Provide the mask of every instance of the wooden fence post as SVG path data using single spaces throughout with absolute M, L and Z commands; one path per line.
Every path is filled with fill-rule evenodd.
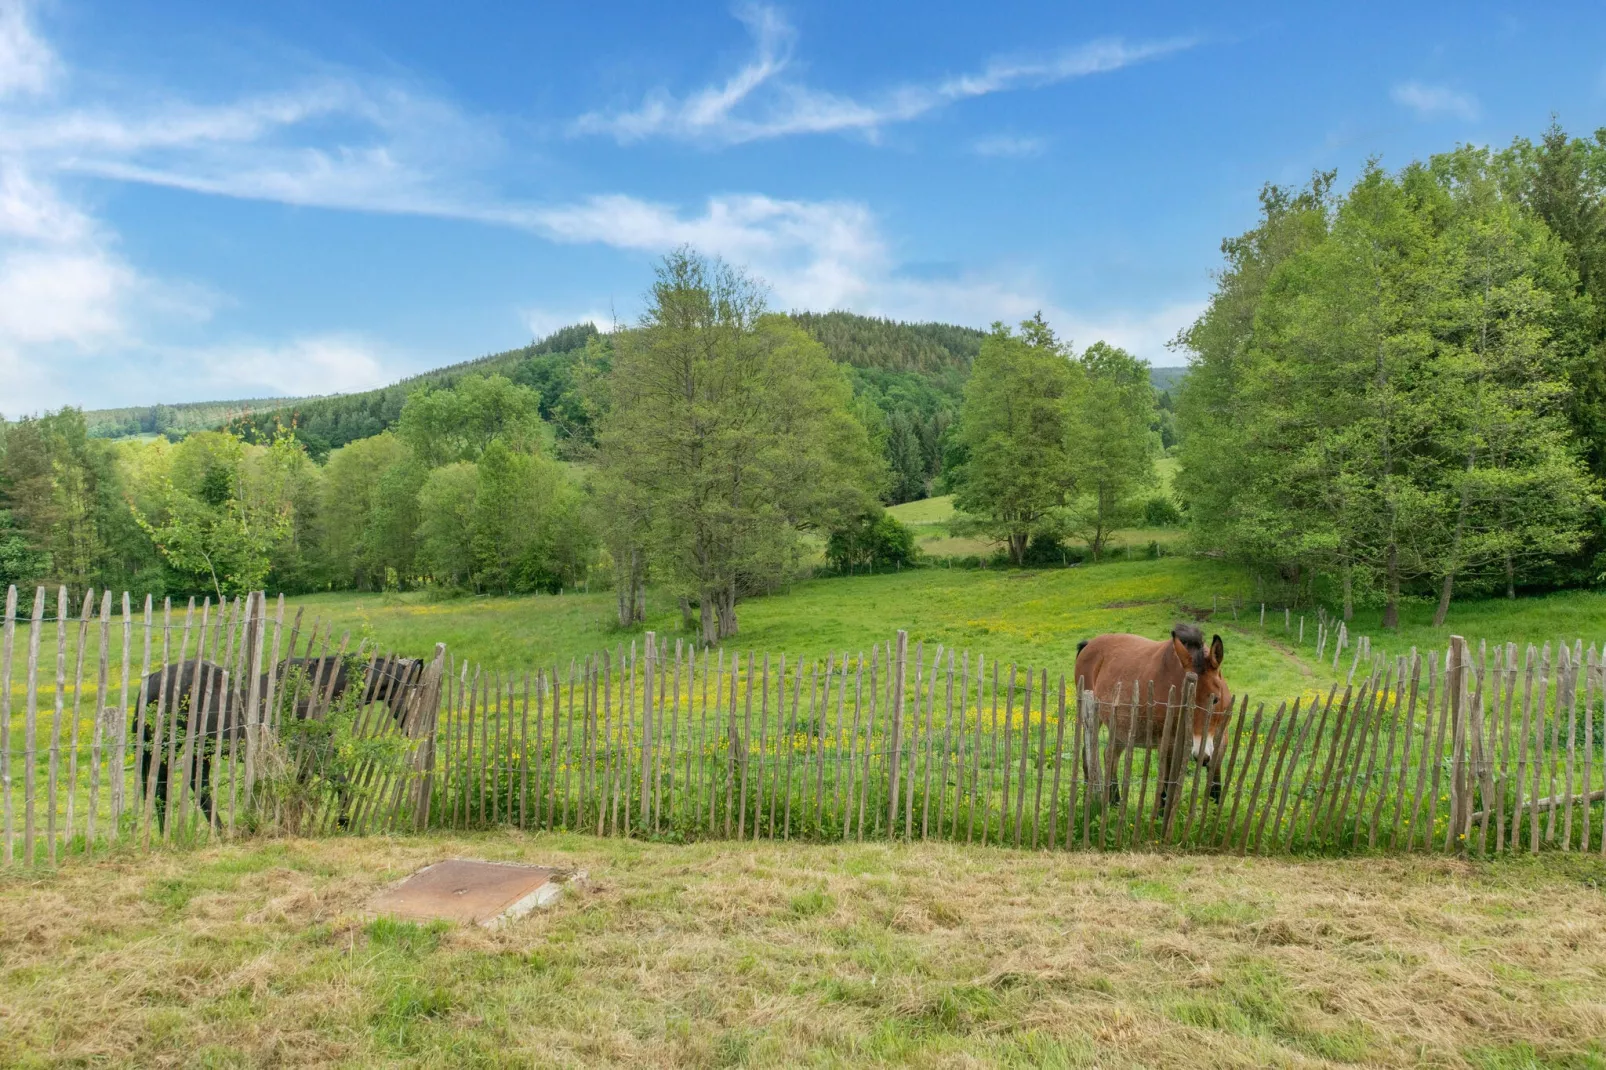
M 652 773 L 653 733 L 653 693 L 656 665 L 656 653 L 655 632 L 647 631 L 645 638 L 644 656 L 645 660 L 642 732 L 641 799 L 640 804 L 639 827 L 647 832 L 653 792 L 651 779 Z
M 15 585 L 9 585 L 7 591 L 3 622 L 3 646 L 0 650 L 0 800 L 3 804 L 4 863 L 10 865 L 14 860 L 14 825 L 10 758 L 11 742 L 11 684 L 15 629 L 15 619 L 18 595 Z
M 1450 780 L 1450 821 L 1446 836 L 1446 850 L 1458 849 L 1461 854 L 1466 854 L 1465 832 L 1470 812 L 1470 792 L 1467 755 L 1467 669 L 1470 656 L 1466 640 L 1458 635 L 1451 635 L 1446 686 L 1450 708 L 1452 740 L 1452 772 Z
M 892 675 L 890 722 L 888 829 L 888 837 L 893 839 L 899 799 L 901 752 L 901 733 L 903 709 L 904 687 L 908 640 L 908 631 L 898 630 L 893 663 L 890 667 Z

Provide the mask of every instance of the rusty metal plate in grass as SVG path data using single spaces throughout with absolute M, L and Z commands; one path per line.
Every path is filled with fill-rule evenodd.
M 444 920 L 493 926 L 519 917 L 557 897 L 562 887 L 551 868 L 451 858 L 425 867 L 376 897 L 369 903 L 371 912 L 414 920 Z

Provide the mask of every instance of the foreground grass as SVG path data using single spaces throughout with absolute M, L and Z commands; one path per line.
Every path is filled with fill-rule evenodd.
M 476 836 L 281 842 L 79 864 L 43 877 L 0 876 L 0 1064 L 100 1063 L 132 1065 L 532 1065 L 1161 1065 L 1606 1066 L 1606 871 L 1598 860 L 1556 855 L 1476 866 L 1429 858 L 1294 862 L 1202 857 L 1057 855 L 942 846 L 667 845 L 505 833 Z M 362 907 L 376 890 L 425 863 L 454 855 L 535 861 L 586 868 L 590 881 L 553 907 L 499 932 L 370 921 Z

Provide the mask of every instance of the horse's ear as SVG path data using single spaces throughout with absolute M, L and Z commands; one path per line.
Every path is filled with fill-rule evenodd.
M 1194 668 L 1192 656 L 1186 645 L 1173 632 L 1171 639 L 1173 651 L 1183 669 L 1188 672 L 1192 672 Z
M 1211 656 L 1212 668 L 1219 668 L 1224 658 L 1224 644 L 1221 637 L 1218 634 L 1213 636 L 1210 651 Z

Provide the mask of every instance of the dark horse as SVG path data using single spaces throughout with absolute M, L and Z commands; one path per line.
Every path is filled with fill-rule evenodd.
M 1094 692 L 1099 722 L 1108 727 L 1110 739 L 1103 778 L 1110 802 L 1118 801 L 1117 762 L 1125 747 L 1160 749 L 1161 791 L 1156 800 L 1157 810 L 1165 805 L 1165 786 L 1180 777 L 1180 768 L 1173 770 L 1173 752 L 1181 749 L 1166 733 L 1167 701 L 1181 702 L 1188 673 L 1197 676 L 1194 706 L 1171 729 L 1188 733 L 1188 755 L 1209 769 L 1209 798 L 1219 802 L 1223 785 L 1219 765 L 1233 699 L 1220 670 L 1225 648 L 1218 634 L 1206 649 L 1200 628 L 1184 622 L 1175 626 L 1167 640 L 1156 641 L 1132 634 L 1105 634 L 1079 644 L 1075 672 L 1079 688 Z M 1085 752 L 1082 759 L 1085 770 L 1089 761 Z
M 167 752 L 181 761 L 193 718 L 195 729 L 190 781 L 196 802 L 204 813 L 211 810 L 210 753 L 224 741 L 238 741 L 244 738 L 245 718 L 242 706 L 248 696 L 248 682 L 224 690 L 224 667 L 206 660 L 190 659 L 169 665 L 144 677 L 139 695 L 140 711 L 155 708 L 145 725 L 140 756 L 139 790 L 142 796 L 149 785 L 153 762 L 155 767 L 155 801 L 159 820 L 164 822 L 169 773 Z M 314 701 L 337 701 L 349 688 L 354 679 L 344 658 L 328 656 L 315 658 L 288 658 L 279 662 L 275 684 L 281 688 L 294 670 L 305 680 L 292 713 L 296 719 L 306 719 Z M 384 705 L 398 724 L 403 714 L 406 694 L 422 677 L 423 663 L 417 659 L 388 658 L 379 661 L 366 685 L 364 699 Z M 266 672 L 257 679 L 259 701 L 266 701 L 269 679 Z M 157 724 L 158 716 L 162 722 L 158 748 Z

